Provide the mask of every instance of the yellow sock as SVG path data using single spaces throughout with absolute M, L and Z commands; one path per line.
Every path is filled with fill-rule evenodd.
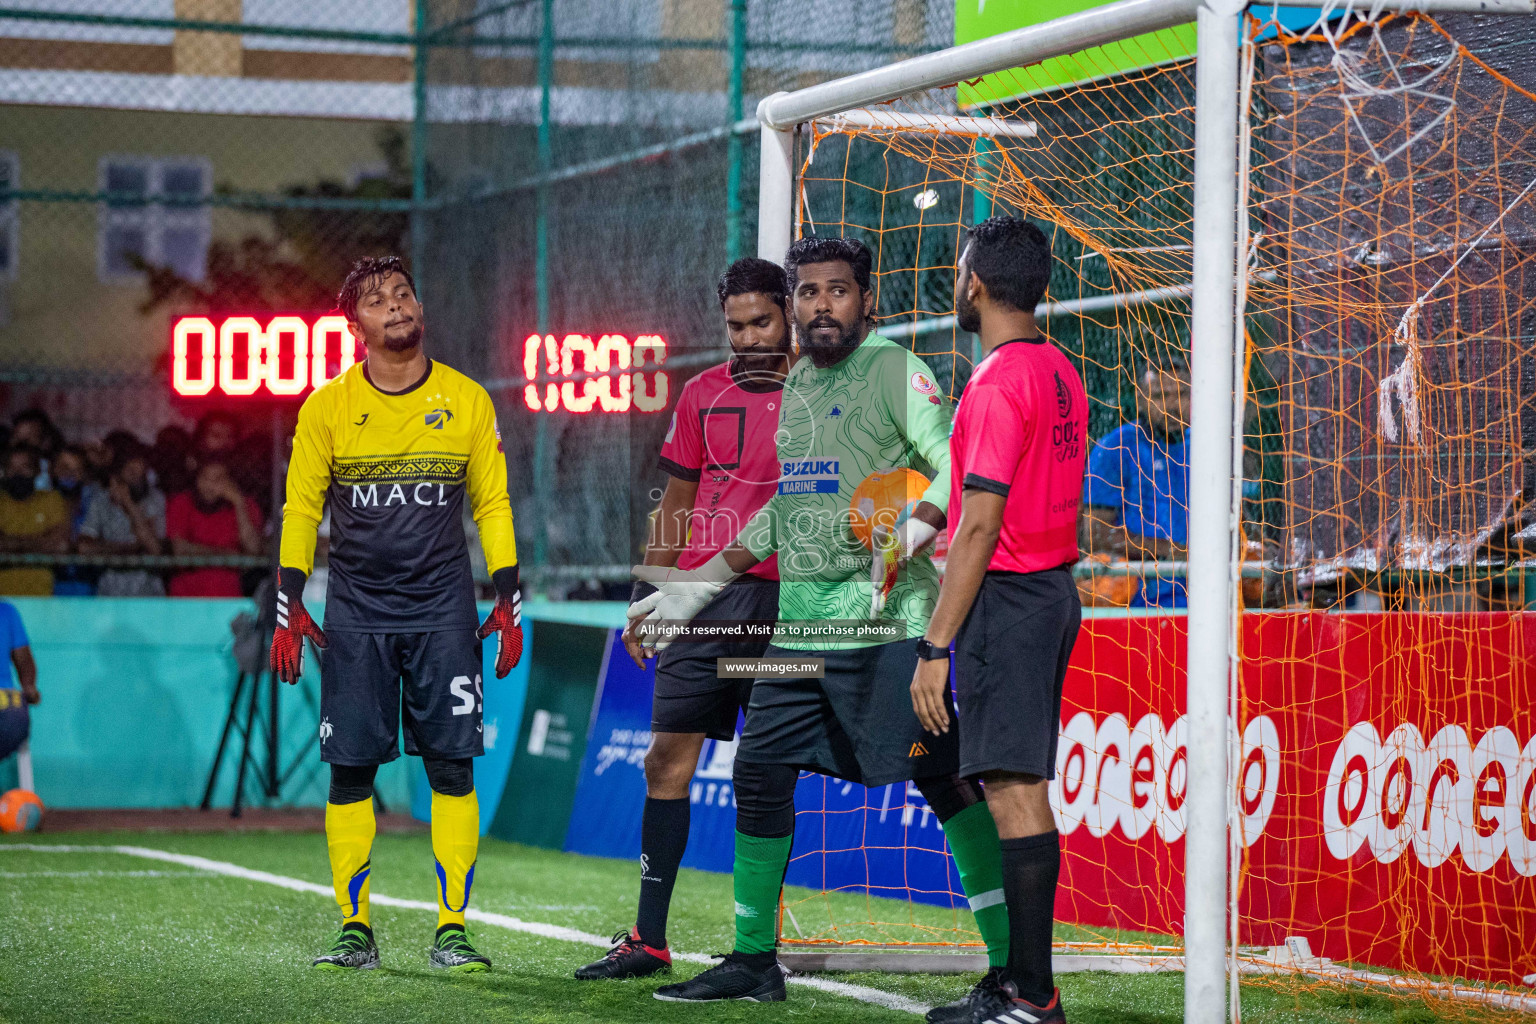
M 480 825 L 477 796 L 473 790 L 465 796 L 451 796 L 432 792 L 431 829 L 436 872 L 439 909 L 438 927 L 448 924 L 464 924 L 477 854 Z
M 343 913 L 343 925 L 354 922 L 369 926 L 369 886 L 371 845 L 377 831 L 372 798 L 364 800 L 347 804 L 328 803 L 326 809 L 326 835 L 336 899 Z

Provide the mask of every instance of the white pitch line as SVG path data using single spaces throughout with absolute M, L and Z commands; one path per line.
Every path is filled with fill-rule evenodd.
M 63 853 L 112 853 L 175 864 L 218 875 L 263 883 L 298 892 L 306 892 L 334 899 L 332 887 L 197 856 L 129 845 L 76 845 L 0 843 L 0 851 L 11 850 Z M 930 1007 L 901 995 L 819 977 L 791 975 L 788 983 L 902 1012 L 924 1016 Z M 469 920 L 541 937 L 604 948 L 612 946 L 611 938 L 543 922 L 530 922 L 512 916 L 470 908 L 465 913 Z M 436 912 L 437 904 L 424 901 L 408 900 L 372 893 L 369 902 L 382 906 Z M 674 959 L 695 963 L 710 963 L 714 959 L 701 953 L 673 953 Z
M 150 870 L 134 871 L 130 870 L 116 871 L 97 870 L 91 871 L 0 871 L 0 879 L 61 878 L 206 878 L 217 877 L 208 872 L 198 871 L 168 871 Z

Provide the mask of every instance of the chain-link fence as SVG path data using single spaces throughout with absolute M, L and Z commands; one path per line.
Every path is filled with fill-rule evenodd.
M 297 397 L 178 393 L 172 327 L 175 318 L 296 315 L 312 328 L 330 309 L 347 267 L 359 256 L 398 252 L 410 259 L 428 313 L 430 354 L 488 384 L 501 416 L 524 563 L 546 589 L 565 589 L 632 563 L 661 477 L 653 464 L 666 412 L 576 413 L 558 399 L 565 338 L 623 338 L 625 356 L 649 345 L 641 388 L 679 387 L 726 351 L 713 283 L 730 258 L 755 251 L 757 143 L 748 122 L 758 98 L 952 44 L 953 4 L 936 0 L 371 0 L 0 0 L 0 415 L 41 408 L 59 429 L 50 442 L 94 443 L 120 430 L 156 447 L 153 462 L 169 478 L 207 438 L 191 435 L 210 412 L 234 412 L 245 485 L 270 519 Z

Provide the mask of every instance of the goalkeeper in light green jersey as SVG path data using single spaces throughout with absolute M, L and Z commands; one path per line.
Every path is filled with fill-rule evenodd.
M 801 769 L 873 786 L 912 780 L 940 820 L 994 966 L 1007 962 L 1008 934 L 997 833 L 978 785 L 958 776 L 958 729 L 936 736 L 924 731 L 913 710 L 908 688 L 918 657 L 948 657 L 948 651 L 919 652 L 940 583 L 926 549 L 944 523 L 950 488 L 948 441 L 951 411 L 924 362 L 899 345 L 871 333 L 871 252 L 856 239 L 806 238 L 792 245 L 786 258 L 800 357 L 786 381 L 776 440 L 782 476 L 776 493 L 727 549 L 694 571 L 636 566 L 637 577 L 658 584 L 658 592 L 630 607 L 631 620 L 690 620 L 727 582 L 776 551 L 781 579 L 778 634 L 767 659 L 813 659 L 825 667 L 822 678 L 777 674 L 755 680 L 732 775 L 738 812 L 734 874 L 736 930 L 735 950 L 718 966 L 684 983 L 658 988 L 656 998 L 669 1001 L 785 999 L 784 974 L 776 959 L 776 910 L 794 832 L 794 789 Z M 876 544 L 874 558 L 850 532 L 849 503 L 855 489 L 873 471 L 914 468 L 933 481 L 910 516 Z M 793 623 L 868 622 L 872 611 L 899 639 L 833 638 L 791 633 Z M 882 601 L 887 552 L 896 572 L 896 584 Z

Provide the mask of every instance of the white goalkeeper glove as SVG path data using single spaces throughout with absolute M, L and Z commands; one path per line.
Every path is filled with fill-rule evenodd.
M 881 616 L 887 600 L 896 583 L 899 571 L 915 553 L 933 541 L 937 535 L 937 528 L 914 517 L 903 518 L 893 529 L 876 529 L 872 535 L 873 554 L 871 571 L 872 593 L 870 619 L 877 619 Z
M 740 574 L 730 568 L 722 554 L 718 554 L 695 570 L 685 570 L 660 566 L 636 565 L 632 570 L 637 581 L 653 584 L 657 588 L 655 592 L 631 604 L 627 610 L 631 633 L 642 622 L 667 620 L 686 623 L 694 617 L 722 590 Z M 641 639 L 642 647 L 648 652 L 658 652 L 671 644 L 671 638 L 649 636 Z

